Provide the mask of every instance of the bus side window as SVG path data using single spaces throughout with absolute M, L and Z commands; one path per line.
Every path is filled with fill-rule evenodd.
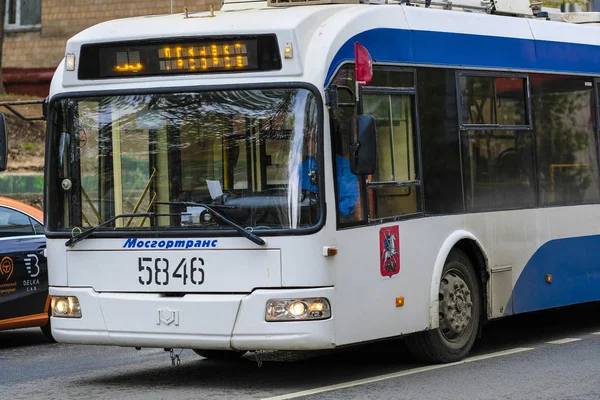
M 598 160 L 596 148 L 594 104 L 595 102 L 594 89 L 590 78 L 553 75 L 531 75 L 533 112 L 535 124 L 538 154 L 537 161 L 537 168 L 541 206 L 574 205 L 599 202 L 600 198 L 599 187 Z
M 359 177 L 353 174 L 350 170 L 347 134 L 350 128 L 350 118 L 354 117 L 351 109 L 347 108 L 345 109 L 340 109 L 338 118 L 334 120 L 332 125 L 333 133 L 333 141 L 332 139 L 333 150 L 332 154 L 335 174 L 336 198 L 336 208 L 339 220 L 341 224 L 352 224 L 364 220 L 359 182 Z
M 331 125 L 333 168 L 338 222 L 340 226 L 347 226 L 362 223 L 366 218 L 363 211 L 364 200 L 359 185 L 359 177 L 351 173 L 349 166 L 348 134 L 354 113 L 352 107 L 340 107 L 332 112 Z M 347 64 L 338 71 L 332 83 L 341 86 L 354 88 L 354 64 Z M 355 100 L 349 96 L 347 91 L 338 91 L 340 102 L 351 103 Z
M 413 117 L 414 113 L 414 96 L 409 94 L 382 94 L 375 90 L 366 92 L 363 96 L 363 113 L 373 115 L 376 121 L 377 133 L 377 171 L 371 176 L 367 185 L 369 196 L 371 218 L 375 219 L 414 214 L 420 211 L 420 183 L 417 169 L 418 165 Z
M 535 206 L 535 181 L 533 159 L 533 134 L 531 123 L 527 117 L 527 79 L 521 76 L 509 77 L 497 77 L 478 74 L 473 76 L 461 73 L 458 77 L 461 116 L 460 120 L 466 211 L 500 210 Z
M 455 71 L 447 69 L 423 67 L 417 69 L 418 105 L 419 131 L 422 156 L 423 174 L 422 180 L 423 184 L 424 210 L 427 215 L 439 215 L 460 213 L 464 212 L 460 144 L 458 132 L 458 117 L 456 83 Z

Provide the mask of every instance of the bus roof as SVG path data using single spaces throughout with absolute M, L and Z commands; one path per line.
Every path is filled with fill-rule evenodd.
M 262 2 L 263 7 L 247 7 L 248 3 L 241 3 L 245 7 L 214 12 L 215 17 L 210 17 L 208 12 L 189 13 L 187 19 L 184 13 L 161 15 L 144 16 L 119 19 L 103 22 L 86 29 L 72 37 L 69 41 L 81 43 L 90 43 L 135 40 L 156 39 L 208 35 L 234 35 L 242 33 L 249 34 L 283 30 L 296 27 L 308 18 L 317 17 L 322 14 L 332 14 L 322 7 L 283 8 L 279 9 L 268 7 Z
M 140 17 L 108 21 L 86 29 L 69 40 L 66 52 L 79 57 L 82 44 L 166 40 L 178 38 L 235 37 L 242 35 L 275 34 L 281 53 L 285 44 L 293 47 L 293 59 L 282 59 L 281 70 L 264 72 L 258 71 L 235 74 L 207 74 L 201 76 L 202 81 L 198 83 L 198 75 L 170 75 L 168 81 L 180 86 L 182 80 L 193 79 L 195 84 L 219 84 L 274 81 L 308 81 L 320 86 L 327 83 L 340 65 L 353 60 L 353 45 L 356 40 L 368 48 L 375 62 L 521 71 L 569 72 L 579 74 L 600 75 L 600 37 L 597 26 L 554 22 L 543 19 L 519 18 L 390 4 L 384 5 L 344 4 L 312 5 L 300 7 L 268 7 L 265 2 L 229 3 L 211 17 L 209 12 L 166 15 Z M 116 80 L 92 82 L 78 80 L 76 73 L 70 73 L 60 66 L 57 81 L 53 83 L 50 94 L 93 84 L 116 85 Z M 118 79 L 118 84 L 137 87 L 146 83 L 150 86 L 156 79 L 137 77 Z

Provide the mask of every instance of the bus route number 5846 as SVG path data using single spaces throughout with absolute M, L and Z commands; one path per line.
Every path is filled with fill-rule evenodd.
M 190 259 L 184 258 L 180 259 L 175 269 L 169 266 L 173 266 L 177 263 L 170 264 L 169 259 L 161 257 L 154 258 L 152 257 L 138 257 L 138 265 L 140 274 L 138 280 L 141 285 L 168 285 L 170 281 L 181 280 L 182 284 L 200 285 L 204 283 L 204 271 L 202 267 L 205 261 L 199 257 L 194 257 Z

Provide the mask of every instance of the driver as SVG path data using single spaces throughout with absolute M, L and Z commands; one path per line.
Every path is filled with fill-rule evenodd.
M 358 177 L 351 172 L 349 162 L 342 154 L 335 154 L 336 164 L 336 183 L 339 214 L 343 217 L 350 217 L 355 213 L 359 199 Z M 302 162 L 301 175 L 301 189 L 313 193 L 317 193 L 317 178 L 318 166 L 316 161 L 312 155 Z M 305 134 L 305 144 L 309 149 L 315 145 L 316 139 L 314 134 Z M 314 154 L 315 152 L 308 151 L 309 154 Z

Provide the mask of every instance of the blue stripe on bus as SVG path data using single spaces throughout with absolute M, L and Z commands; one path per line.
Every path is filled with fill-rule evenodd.
M 342 63 L 354 60 L 354 42 L 358 41 L 368 49 L 373 59 L 377 62 L 403 63 L 461 67 L 506 69 L 519 70 L 534 70 L 542 72 L 564 72 L 595 75 L 600 75 L 600 46 L 502 37 L 427 31 L 413 31 L 402 29 L 378 28 L 357 34 L 345 43 L 335 55 L 328 71 L 325 83 L 329 82 L 333 74 Z
M 528 262 L 519 277 L 508 305 L 506 314 L 510 314 L 511 304 L 514 314 L 592 301 L 600 300 L 600 235 L 577 237 L 551 240 L 540 247 Z M 552 275 L 552 283 L 546 283 L 546 274 Z
M 354 42 L 358 41 L 367 48 L 375 62 L 381 62 L 480 68 L 489 68 L 551 72 L 563 72 L 596 75 L 600 75 L 600 46 L 524 39 L 426 31 L 412 31 L 400 29 L 380 28 L 360 33 L 349 40 L 338 51 L 329 67 L 325 83 L 329 81 L 341 63 L 354 60 Z M 520 313 L 591 301 L 600 300 L 600 250 L 600 236 L 591 236 L 551 240 L 537 250 L 524 268 L 515 286 L 505 313 Z M 551 285 L 545 282 L 546 274 L 551 274 L 553 279 Z

